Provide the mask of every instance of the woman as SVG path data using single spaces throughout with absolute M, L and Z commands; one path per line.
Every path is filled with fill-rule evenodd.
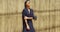
M 30 9 L 30 1 L 28 0 L 29 1 L 25 1 L 25 7 L 22 12 L 22 16 L 23 24 L 23 32 L 35 32 L 34 28 L 33 27 L 32 19 L 35 19 L 34 14 L 32 9 Z

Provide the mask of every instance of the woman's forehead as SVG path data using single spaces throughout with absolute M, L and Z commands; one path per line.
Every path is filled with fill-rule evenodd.
M 27 1 L 27 3 L 30 3 L 30 1 Z

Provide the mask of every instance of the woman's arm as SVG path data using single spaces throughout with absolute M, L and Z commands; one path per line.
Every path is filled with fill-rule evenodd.
M 33 19 L 33 17 L 29 17 L 25 16 L 24 19 Z
M 27 30 L 30 30 L 30 28 L 27 22 L 27 19 L 32 19 L 32 17 L 30 17 L 24 16 L 24 18 L 26 25 Z
M 26 26 L 28 26 L 27 20 L 25 19 Z
M 30 30 L 30 28 L 28 24 L 26 18 L 25 21 L 27 30 Z

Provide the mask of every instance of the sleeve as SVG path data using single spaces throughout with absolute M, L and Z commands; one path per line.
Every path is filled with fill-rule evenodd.
M 26 13 L 25 9 L 24 11 L 23 9 L 22 16 L 22 17 L 27 16 Z
M 32 17 L 34 17 L 34 13 L 32 9 Z

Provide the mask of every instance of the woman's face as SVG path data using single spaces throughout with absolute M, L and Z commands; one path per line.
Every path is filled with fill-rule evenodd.
M 26 6 L 29 7 L 30 7 L 30 1 L 27 1 Z

